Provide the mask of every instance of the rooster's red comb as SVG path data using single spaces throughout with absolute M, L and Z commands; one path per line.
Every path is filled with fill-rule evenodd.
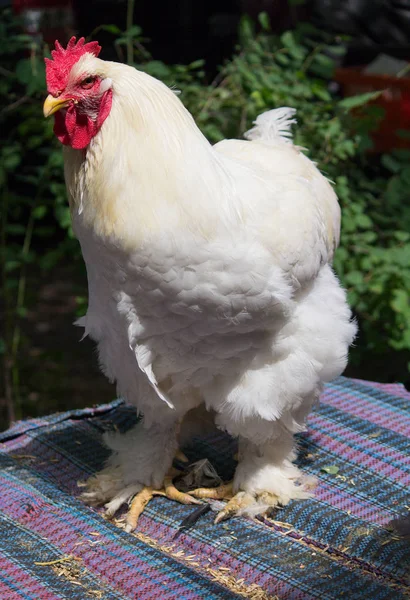
M 48 91 L 53 95 L 65 88 L 70 71 L 73 66 L 84 54 L 89 53 L 97 57 L 102 50 L 97 41 L 85 43 L 84 36 L 78 40 L 73 36 L 69 41 L 65 50 L 57 40 L 55 43 L 55 50 L 51 51 L 52 59 L 45 58 L 46 68 L 46 78 Z

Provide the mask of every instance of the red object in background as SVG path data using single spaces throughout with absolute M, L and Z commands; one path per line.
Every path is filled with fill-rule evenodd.
M 26 32 L 35 37 L 40 37 L 46 42 L 54 46 L 54 42 L 57 38 L 62 44 L 66 43 L 74 32 L 74 15 L 71 0 L 13 0 L 12 6 L 14 12 L 23 18 L 24 25 Z
M 23 10 L 32 9 L 37 9 L 54 8 L 58 6 L 66 6 L 71 4 L 70 0 L 13 0 L 13 8 L 15 12 L 19 12 Z
M 345 97 L 370 92 L 384 90 L 382 94 L 371 103 L 384 108 L 385 115 L 378 129 L 372 135 L 375 152 L 387 152 L 395 148 L 410 148 L 410 140 L 399 136 L 397 130 L 406 130 L 410 132 L 410 78 L 401 78 L 385 75 L 366 74 L 361 66 L 356 68 L 341 68 L 336 70 L 335 79 L 341 86 Z

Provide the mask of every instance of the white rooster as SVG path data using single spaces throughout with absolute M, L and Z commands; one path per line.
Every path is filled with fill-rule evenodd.
M 98 43 L 72 39 L 65 50 L 58 43 L 46 65 L 48 96 L 44 105 L 45 116 L 55 114 L 55 133 L 64 145 L 65 173 L 74 230 L 80 242 L 88 274 L 89 308 L 82 322 L 86 333 L 97 342 L 101 367 L 109 379 L 117 381 L 118 393 L 144 415 L 142 423 L 126 434 L 111 436 L 107 441 L 113 452 L 106 468 L 89 480 L 85 498 L 91 503 L 105 503 L 109 515 L 133 498 L 126 528 L 132 530 L 146 502 L 157 492 L 189 504 L 205 497 L 231 498 L 217 519 L 240 513 L 256 514 L 276 505 L 307 497 L 312 483 L 294 464 L 294 433 L 303 430 L 306 417 L 319 396 L 323 384 L 342 373 L 356 329 L 344 293 L 330 266 L 339 237 L 340 209 L 329 182 L 289 139 L 294 109 L 282 108 L 262 114 L 246 137 L 249 141 L 225 140 L 211 147 L 177 96 L 161 82 L 129 66 L 100 60 Z M 184 494 L 172 486 L 172 462 L 177 452 L 180 424 L 189 411 L 203 407 L 213 415 L 216 426 L 239 439 L 239 461 L 232 485 Z

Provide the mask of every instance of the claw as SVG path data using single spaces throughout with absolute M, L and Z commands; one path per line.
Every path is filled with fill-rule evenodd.
M 250 505 L 254 504 L 255 500 L 254 496 L 244 491 L 236 493 L 227 504 L 224 509 L 219 512 L 214 521 L 215 524 L 217 524 L 224 520 L 228 519 L 238 513 L 238 511 L 248 508 Z
M 181 462 L 184 463 L 189 463 L 189 460 L 185 454 L 180 450 L 178 450 L 175 455 L 175 458 Z

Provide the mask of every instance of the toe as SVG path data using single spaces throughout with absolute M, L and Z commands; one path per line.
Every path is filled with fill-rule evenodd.
M 272 508 L 278 505 L 279 503 L 279 499 L 277 495 L 273 493 L 266 491 L 265 491 L 257 495 L 258 503 L 262 505 L 266 505 L 267 507 Z
M 196 498 L 205 499 L 224 500 L 228 500 L 232 498 L 232 482 L 230 483 L 221 485 L 214 488 L 198 488 L 187 493 Z
M 170 499 L 186 505 L 191 504 L 196 504 L 198 505 L 203 503 L 194 497 L 193 497 L 187 493 L 182 492 L 178 490 L 173 484 L 166 486 L 165 493 L 166 497 Z
M 261 515 L 267 517 L 271 517 L 275 508 L 280 504 L 280 500 L 277 495 L 271 492 L 265 491 L 257 495 L 257 503 L 255 508 L 260 509 L 254 511 L 255 515 Z
M 219 512 L 215 519 L 215 524 L 219 523 L 224 520 L 241 513 L 250 506 L 255 503 L 255 499 L 253 495 L 249 493 L 241 491 L 237 493 L 227 504 L 224 509 Z
M 178 450 L 175 455 L 175 458 L 181 462 L 184 463 L 189 463 L 189 460 L 185 454 L 180 450 Z
M 175 475 L 176 469 L 171 469 L 167 475 L 164 480 L 164 486 L 165 494 L 168 498 L 176 501 L 183 504 L 201 504 L 201 502 L 195 498 L 186 493 L 180 491 L 174 486 L 173 482 L 173 478 Z
M 126 523 L 125 530 L 129 533 L 133 531 L 136 527 L 140 516 L 143 511 L 148 503 L 154 495 L 154 490 L 150 487 L 145 487 L 138 493 L 134 497 L 131 502 L 129 510 L 126 517 Z
M 105 505 L 106 513 L 105 513 L 108 518 L 111 518 L 119 509 L 122 505 L 129 502 L 131 498 L 140 492 L 143 486 L 140 484 L 134 484 L 124 488 L 107 503 Z

